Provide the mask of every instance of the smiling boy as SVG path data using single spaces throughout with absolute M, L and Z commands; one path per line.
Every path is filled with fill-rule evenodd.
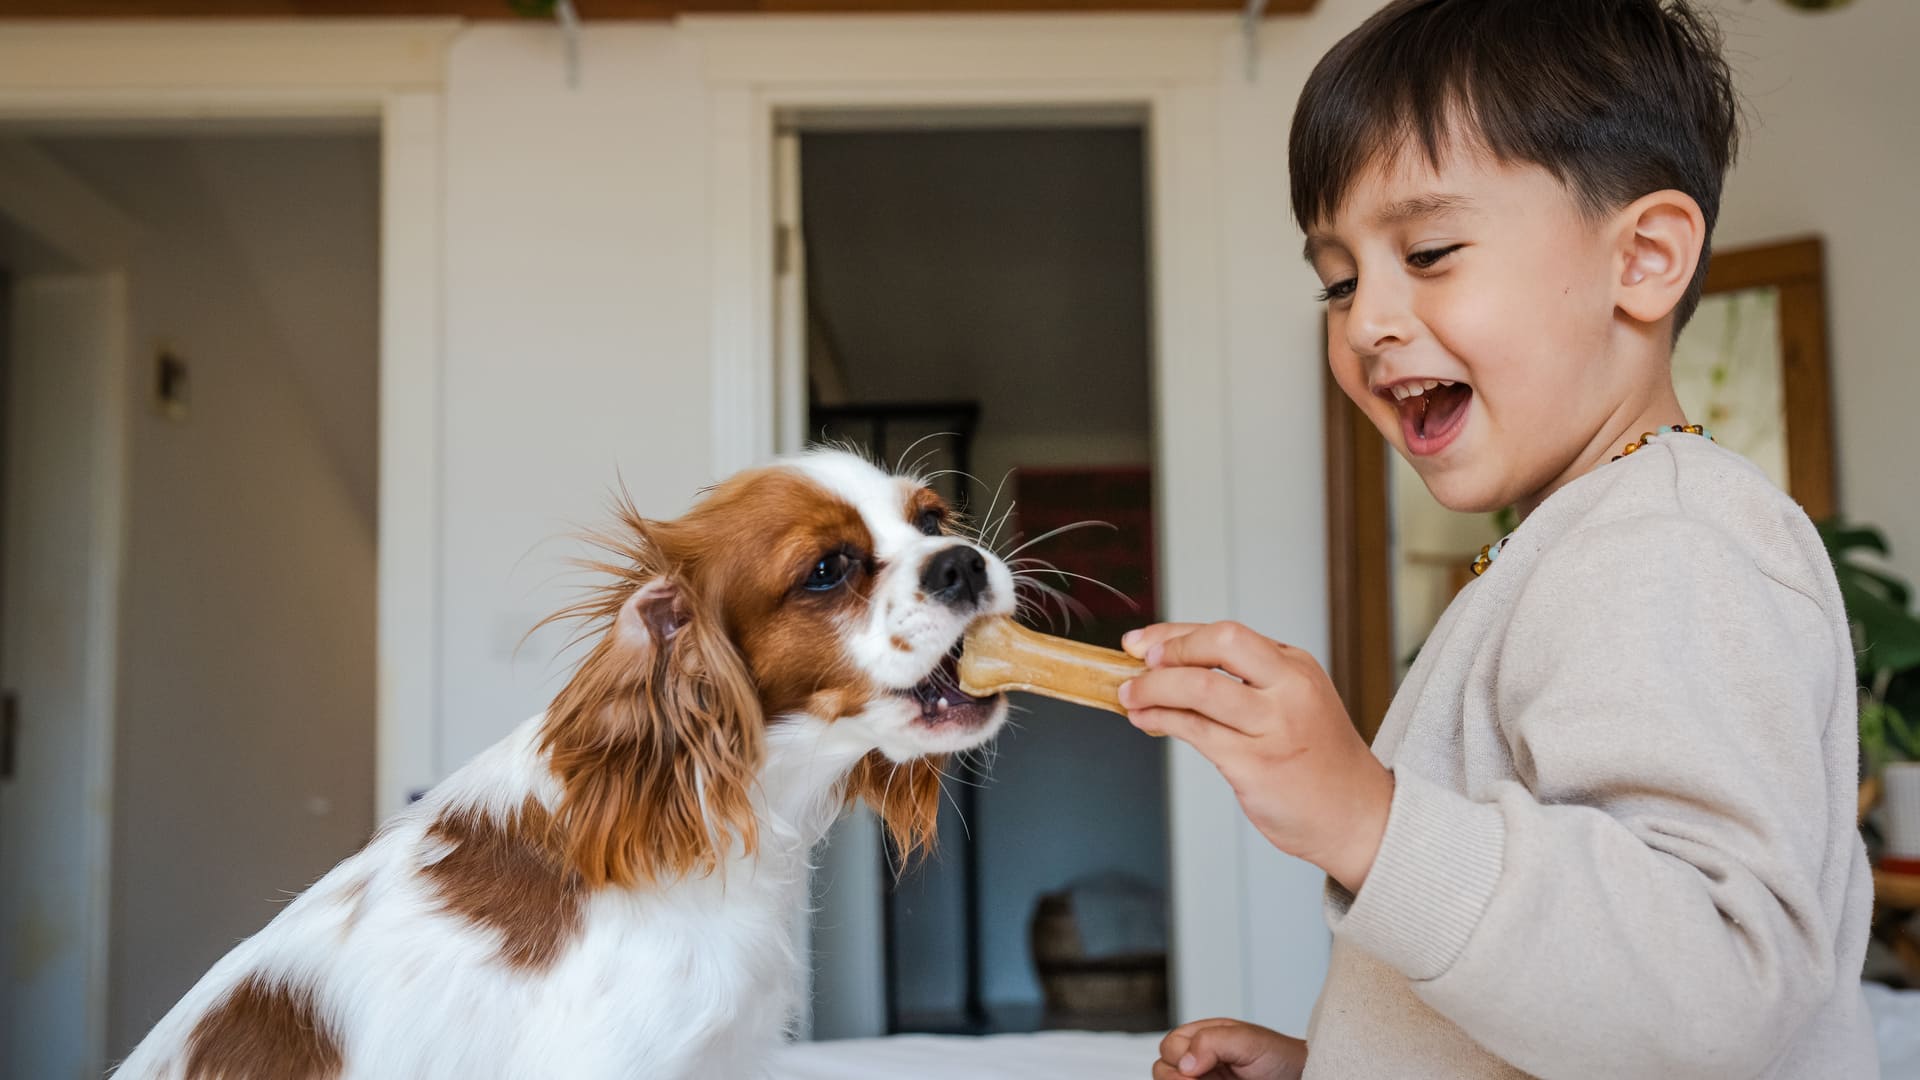
M 1223 772 L 1252 823 L 1277 847 L 1324 868 L 1334 945 L 1327 979 L 1304 1042 L 1235 1020 L 1196 1021 L 1167 1036 L 1155 1077 L 1870 1077 L 1879 1074 L 1859 977 L 1871 900 L 1871 879 L 1854 819 L 1858 758 L 1851 639 L 1829 561 L 1806 515 L 1756 469 L 1687 423 L 1671 384 L 1672 343 L 1699 301 L 1712 228 L 1737 133 L 1737 104 L 1713 29 L 1681 0 L 1399 0 L 1333 48 L 1310 76 L 1291 138 L 1292 204 L 1326 303 L 1333 375 L 1446 507 L 1469 513 L 1517 507 L 1524 523 L 1487 553 L 1420 653 L 1369 752 L 1315 660 L 1236 624 L 1154 626 L 1128 638 L 1150 669 L 1122 689 L 1135 725 L 1189 741 Z

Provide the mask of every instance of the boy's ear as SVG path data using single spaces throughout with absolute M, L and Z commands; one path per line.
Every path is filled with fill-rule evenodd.
M 1661 190 L 1639 198 L 1617 215 L 1620 274 L 1617 284 L 1616 307 L 1640 323 L 1654 324 L 1671 315 L 1684 297 L 1700 263 L 1706 240 L 1705 218 L 1693 197 L 1676 190 Z

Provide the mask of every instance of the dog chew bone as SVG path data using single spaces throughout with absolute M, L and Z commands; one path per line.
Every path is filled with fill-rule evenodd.
M 1145 671 L 1145 664 L 1126 653 L 1034 632 L 1005 617 L 994 617 L 977 621 L 965 634 L 958 670 L 961 689 L 971 696 L 986 696 L 1010 690 L 1025 691 L 1122 714 L 1127 711 L 1118 700 L 1118 686 Z

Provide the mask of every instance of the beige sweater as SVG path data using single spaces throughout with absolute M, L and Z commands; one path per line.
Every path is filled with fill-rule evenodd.
M 1855 826 L 1857 727 L 1850 640 L 1830 562 L 1804 513 L 1743 459 L 1697 436 L 1671 435 L 1556 492 L 1517 530 L 1492 567 L 1449 606 L 1394 701 L 1373 749 L 1396 773 L 1396 792 L 1379 856 L 1357 897 L 1330 886 L 1326 913 L 1335 935 L 1330 971 L 1309 1030 L 1309 1078 L 1390 1077 L 1877 1077 L 1879 1068 L 1859 980 L 1871 900 L 1870 870 Z

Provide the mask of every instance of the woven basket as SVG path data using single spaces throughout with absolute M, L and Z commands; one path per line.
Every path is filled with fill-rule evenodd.
M 1084 956 L 1069 897 L 1064 892 L 1041 896 L 1030 923 L 1030 940 L 1035 966 L 1041 982 L 1047 1011 L 1054 1014 L 1094 1013 L 1109 1014 L 1164 1014 L 1167 1007 L 1166 955 L 1159 953 L 1089 959 Z

